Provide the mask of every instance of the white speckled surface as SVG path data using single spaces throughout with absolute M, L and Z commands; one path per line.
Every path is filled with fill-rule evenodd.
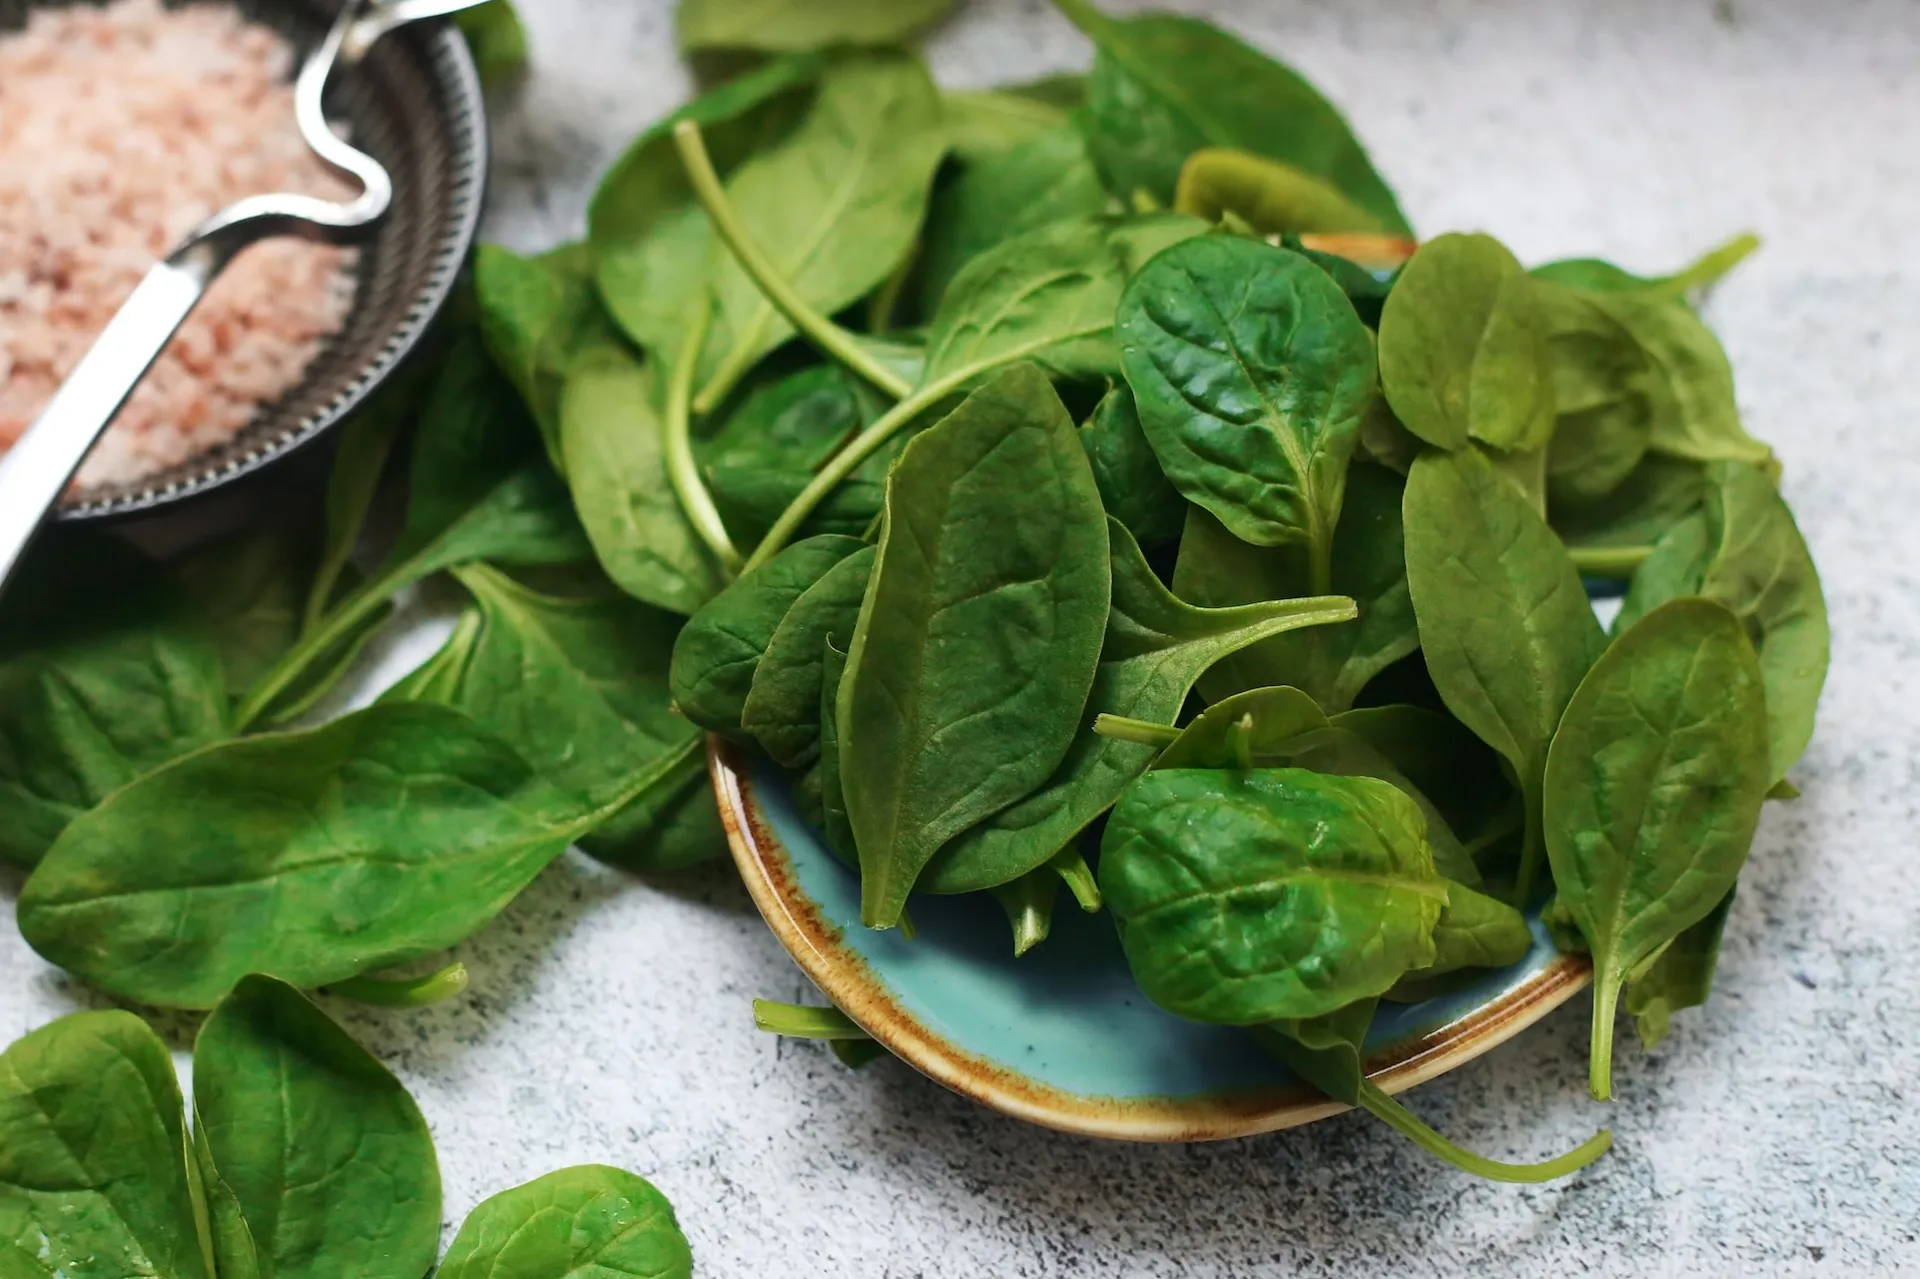
M 1882 1274 L 1920 1271 L 1920 1087 L 1910 1044 L 1920 1028 L 1920 711 L 1920 536 L 1914 495 L 1920 476 L 1920 277 L 1908 248 L 1920 202 L 1920 5 L 1903 0 L 1292 0 L 1169 4 L 1215 15 L 1298 64 L 1346 108 L 1419 228 L 1492 230 L 1530 259 L 1592 252 L 1659 269 L 1749 226 L 1769 242 L 1713 302 L 1752 429 L 1780 448 L 1788 489 L 1825 574 L 1835 629 L 1834 667 L 1815 744 L 1795 776 L 1806 798 L 1770 808 L 1732 920 L 1716 998 L 1650 1058 L 1629 1050 L 1615 1068 L 1619 1101 L 1604 1109 L 1583 1097 L 1587 1002 L 1580 999 L 1514 1044 L 1413 1094 L 1412 1105 L 1453 1137 L 1499 1157 L 1544 1157 L 1611 1122 L 1618 1148 L 1584 1176 L 1539 1189 L 1487 1185 L 1440 1167 L 1370 1120 L 1352 1115 L 1275 1137 L 1204 1147 L 1129 1148 L 1050 1136 L 974 1108 L 890 1062 L 854 1076 L 811 1046 L 783 1046 L 751 1029 L 751 996 L 801 997 L 804 985 L 727 874 L 648 886 L 573 860 L 555 869 L 463 954 L 477 979 L 473 998 L 415 1015 L 351 1013 L 348 1021 L 414 1088 L 439 1138 L 452 1222 L 483 1196 L 568 1162 L 612 1161 L 654 1178 L 675 1200 L 704 1275 L 933 1277 L 1572 1274 Z M 683 95 L 666 0 L 526 0 L 539 69 L 520 103 L 497 113 L 501 152 L 492 233 L 521 248 L 576 233 L 591 180 L 631 134 Z M 1083 64 L 1087 47 L 1039 0 L 979 0 L 934 45 L 936 68 L 949 83 L 987 83 Z M 0 1035 L 7 1039 L 94 999 L 39 962 L 7 927 L 0 930 Z M 429 627 L 389 646 L 389 672 L 430 646 Z

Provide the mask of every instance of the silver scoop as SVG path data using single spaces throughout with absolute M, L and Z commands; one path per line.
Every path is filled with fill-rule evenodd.
M 475 7 L 485 0 L 346 0 L 327 37 L 305 61 L 296 84 L 296 120 L 306 143 L 324 162 L 361 186 L 361 194 L 349 203 L 334 203 L 295 194 L 272 194 L 246 198 L 200 224 L 168 257 L 151 269 L 20 440 L 0 458 L 0 591 L 96 442 L 221 271 L 247 246 L 266 237 L 292 235 L 340 245 L 364 241 L 390 211 L 393 181 L 382 164 L 335 135 L 326 118 L 322 97 L 334 69 L 356 66 L 382 37 L 405 25 Z

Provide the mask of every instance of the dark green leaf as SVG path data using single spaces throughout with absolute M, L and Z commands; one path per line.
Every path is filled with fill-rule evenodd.
M 1650 967 L 1629 977 L 1623 1001 L 1627 1011 L 1635 1017 L 1638 1034 L 1644 1048 L 1650 1051 L 1668 1036 L 1673 1013 L 1685 1008 L 1702 1006 L 1708 1001 L 1723 936 L 1735 895 L 1731 890 L 1708 915 L 1682 932 L 1659 954 Z
M 828 636 L 823 645 L 822 665 L 820 759 L 818 773 L 821 795 L 821 827 L 828 849 L 844 862 L 857 867 L 858 859 L 841 779 L 841 754 L 837 714 L 839 694 L 845 671 L 847 654 L 836 646 L 836 637 Z
M 691 1279 L 692 1254 L 669 1202 L 650 1182 L 612 1167 L 590 1165 L 559 1171 L 485 1201 L 471 1214 L 455 1238 L 438 1273 L 440 1279 Z
M 1747 434 L 1739 419 L 1731 367 L 1719 341 L 1698 316 L 1683 303 L 1640 293 L 1614 292 L 1590 296 L 1631 333 L 1650 362 L 1655 409 L 1649 444 L 1652 451 L 1695 461 L 1734 460 L 1763 464 L 1772 458 L 1771 448 Z
M 1577 558 L 1588 559 L 1615 552 L 1642 559 L 1675 524 L 1701 506 L 1705 493 L 1705 473 L 1701 464 L 1649 454 L 1608 496 L 1590 503 L 1573 503 L 1556 500 L 1552 507 L 1552 525 Z
M 1384 756 L 1419 792 L 1432 800 L 1447 826 L 1470 852 L 1485 848 L 1490 841 L 1518 829 L 1519 797 L 1503 771 L 1499 756 L 1449 714 L 1402 703 L 1352 710 L 1331 717 L 1333 725 L 1358 734 Z
M 270 526 L 233 534 L 191 554 L 175 566 L 175 575 L 216 643 L 229 691 L 239 697 L 297 642 L 302 629 L 306 587 L 313 567 L 310 548 L 287 528 Z
M 1448 902 L 1434 928 L 1435 958 L 1430 965 L 1407 975 L 1386 997 L 1403 1001 L 1418 1001 L 1443 977 L 1468 969 L 1503 968 L 1519 962 L 1530 951 L 1534 939 L 1523 914 L 1508 905 L 1458 883 L 1449 883 Z
M 824 649 L 829 638 L 852 636 L 877 556 L 877 547 L 863 547 L 837 562 L 797 598 L 780 621 L 753 672 L 750 689 L 742 709 L 740 724 L 774 760 L 791 769 L 805 769 L 819 757 Z
M 473 271 L 482 331 L 493 360 L 519 393 L 539 429 L 555 471 L 566 472 L 561 450 L 561 396 L 569 368 L 580 351 L 612 338 L 611 325 L 596 291 L 590 254 L 585 244 L 569 245 L 538 256 L 521 256 L 495 245 L 483 244 L 476 250 Z
M 1188 505 L 1164 474 L 1142 428 L 1131 389 L 1122 383 L 1108 392 L 1080 432 L 1079 437 L 1089 459 L 1107 514 L 1122 523 L 1142 546 L 1170 542 L 1180 538 L 1187 516 Z M 1225 601 L 1201 600 L 1208 605 Z
M 683 50 L 725 49 L 782 52 L 822 49 L 845 45 L 881 46 L 901 43 L 946 14 L 956 5 L 954 0 L 680 0 L 676 25 Z
M 1603 306 L 1578 291 L 1536 283 L 1534 289 L 1546 327 L 1552 360 L 1555 425 L 1548 458 L 1548 485 L 1552 508 L 1601 502 L 1632 475 L 1648 452 L 1656 409 L 1651 362 L 1632 333 Z

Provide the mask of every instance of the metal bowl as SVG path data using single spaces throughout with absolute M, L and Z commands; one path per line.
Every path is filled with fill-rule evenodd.
M 420 341 L 448 298 L 477 231 L 487 175 L 487 134 L 481 86 L 466 43 L 451 23 L 425 23 L 390 35 L 353 71 L 337 76 L 327 95 L 330 116 L 348 122 L 354 144 L 377 158 L 395 178 L 392 211 L 370 239 L 359 246 L 352 307 L 342 330 L 327 343 L 297 387 L 259 410 L 253 421 L 227 444 L 134 484 L 78 490 L 62 501 L 57 518 L 65 523 L 152 512 L 249 476 L 316 440 L 370 395 Z M 281 32 L 296 47 L 295 67 L 325 35 L 338 6 L 330 0 L 236 0 L 242 13 Z M 21 28 L 30 12 L 85 0 L 0 0 L 0 32 Z

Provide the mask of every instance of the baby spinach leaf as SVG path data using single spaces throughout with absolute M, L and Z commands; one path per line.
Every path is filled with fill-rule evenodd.
M 481 244 L 475 252 L 473 271 L 482 332 L 492 358 L 520 395 L 536 423 L 555 471 L 566 472 L 561 452 L 561 397 L 569 367 L 578 352 L 612 338 L 612 329 L 595 289 L 590 252 L 584 244 L 569 245 L 538 256 L 521 256 L 494 244 Z
M 1714 555 L 1716 539 L 1704 509 L 1684 517 L 1666 531 L 1632 575 L 1631 585 L 1611 628 L 1616 636 L 1625 631 L 1654 608 L 1675 598 L 1702 594 L 1706 571 Z
M 1142 189 L 1164 205 L 1172 202 L 1181 168 L 1191 153 L 1206 146 L 1237 148 L 1285 163 L 1330 183 L 1392 232 L 1407 233 L 1405 217 L 1341 114 L 1298 74 L 1207 22 L 1159 13 L 1122 21 L 1106 17 L 1085 0 L 1056 0 L 1056 6 L 1098 45 L 1098 54 L 1088 88 L 1092 148 L 1111 189 L 1125 198 Z
M 1209 511 L 1240 539 L 1258 545 L 1304 544 L 1309 550 L 1311 594 L 1328 593 L 1333 536 L 1361 417 L 1376 391 L 1372 341 L 1343 292 L 1325 273 L 1297 253 L 1234 237 L 1203 237 L 1180 243 L 1151 260 L 1128 284 L 1115 321 L 1123 363 L 1145 431 L 1170 481 L 1191 501 Z
M 725 185 L 747 238 L 766 252 L 777 272 L 804 302 L 826 315 L 852 304 L 885 281 L 912 248 L 924 219 L 933 175 L 948 147 L 937 92 L 923 64 L 910 54 L 894 53 L 839 59 L 828 66 L 808 112 L 791 134 L 774 146 L 747 156 Z M 696 404 L 715 406 L 764 355 L 792 337 L 796 331 L 726 248 L 715 242 L 714 315 L 705 364 L 709 381 Z
M 471 50 L 483 85 L 491 87 L 522 72 L 527 64 L 529 53 L 527 35 L 519 17 L 509 0 L 489 0 L 484 4 L 459 12 L 454 19 Z
M 1771 448 L 1746 433 L 1739 419 L 1731 367 L 1720 343 L 1695 312 L 1681 302 L 1638 293 L 1610 292 L 1591 297 L 1632 334 L 1653 367 L 1651 386 L 1656 399 L 1649 446 L 1655 452 L 1696 461 L 1732 460 L 1763 464 L 1772 458 Z
M 791 769 L 805 769 L 819 757 L 823 671 L 822 655 L 831 636 L 852 636 L 877 556 L 877 547 L 863 547 L 835 564 L 796 599 L 776 627 L 753 674 L 750 689 L 741 712 L 741 725 L 774 760 Z
M 1069 122 L 1070 112 L 1082 103 L 1074 100 L 1076 77 L 1063 77 L 1061 82 L 1043 81 L 1034 86 L 1018 86 L 989 90 L 942 90 L 942 108 L 955 158 L 967 166 L 1000 155 L 1041 134 Z
M 204 1238 L 214 1260 L 213 1273 L 221 1279 L 263 1279 L 265 1272 L 255 1243 L 237 1198 L 221 1176 L 206 1138 L 204 1123 L 196 1112 L 193 1121 L 190 1179 L 197 1173 L 202 1189 L 206 1208 Z
M 380 703 L 423 702 L 450 705 L 458 698 L 467 667 L 482 638 L 484 627 L 483 615 L 477 607 L 469 607 L 463 611 L 447 641 L 442 648 L 419 667 L 386 689 L 378 699 Z
M 637 774 L 640 785 L 627 787 L 633 797 L 624 807 L 596 823 L 592 830 L 577 836 L 580 848 L 599 860 L 637 875 L 673 874 L 723 857 L 727 849 L 726 835 L 716 808 L 707 769 L 706 740 L 700 735 L 652 762 L 645 773 Z
M 1363 738 L 1436 807 L 1448 829 L 1455 833 L 1469 853 L 1484 848 L 1490 841 L 1520 827 L 1518 796 L 1502 769 L 1500 757 L 1452 716 L 1418 706 L 1400 704 L 1355 709 L 1332 716 L 1331 723 Z M 1463 883 L 1474 884 L 1475 876 L 1459 876 Z
M 1148 998 L 1177 1015 L 1229 1025 L 1255 1025 L 1287 1018 L 1319 1017 L 1360 998 L 1381 994 L 1408 972 L 1434 961 L 1432 933 L 1448 893 L 1433 867 L 1418 807 L 1395 787 L 1373 779 L 1332 777 L 1295 769 L 1232 771 L 1174 769 L 1151 772 L 1130 787 L 1109 820 L 1102 844 L 1100 887 L 1117 920 L 1129 965 Z
M 216 642 L 158 566 L 115 541 L 88 539 L 55 556 L 44 554 L 29 560 L 5 602 L 0 637 L 0 858 L 29 868 L 37 863 L 68 823 L 114 790 L 161 764 L 228 735 L 228 691 Z
M 1556 419 L 1548 457 L 1548 489 L 1552 506 L 1599 502 L 1621 485 L 1643 461 L 1650 443 L 1656 400 L 1648 384 L 1652 376 L 1651 363 L 1630 330 L 1613 318 L 1606 308 L 1576 290 L 1556 288 L 1536 281 L 1534 289 L 1546 330 L 1552 365 Z
M 689 51 L 720 49 L 777 52 L 824 49 L 845 45 L 880 46 L 901 43 L 950 12 L 957 0 L 747 0 L 681 0 L 675 21 L 682 49 Z
M 676 639 L 671 660 L 670 685 L 674 704 L 682 715 L 704 729 L 736 737 L 743 735 L 742 718 L 758 666 L 783 619 L 798 600 L 834 566 L 865 548 L 858 538 L 822 534 L 790 546 L 763 565 L 744 574 L 691 619 Z
M 1685 1008 L 1703 1006 L 1710 995 L 1723 935 L 1736 892 L 1731 890 L 1708 915 L 1679 934 L 1648 967 L 1630 976 L 1624 992 L 1625 1009 L 1636 1018 L 1636 1029 L 1644 1049 L 1650 1051 L 1668 1036 L 1673 1013 Z
M 588 208 L 589 242 L 601 298 L 628 337 L 658 358 L 669 361 L 686 337 L 686 315 L 709 284 L 712 240 L 708 219 L 689 182 L 673 141 L 673 128 L 684 119 L 699 123 L 714 165 L 723 177 L 736 169 L 747 156 L 786 135 L 804 111 L 823 63 L 816 54 L 797 54 L 777 58 L 694 99 L 643 132 L 603 179 Z
M 1427 668 L 1450 711 L 1511 765 L 1526 803 L 1527 831 L 1516 886 L 1516 902 L 1524 904 L 1533 888 L 1540 854 L 1541 782 L 1549 746 L 1566 705 L 1604 645 L 1603 635 L 1565 549 L 1524 498 L 1471 449 L 1449 454 L 1428 453 L 1414 463 L 1404 501 L 1408 582 Z
M 1106 522 L 1093 476 L 1064 407 L 1040 370 L 1022 365 L 1006 372 L 908 445 L 892 475 L 875 574 L 855 628 L 837 712 L 843 790 L 861 861 L 864 922 L 876 928 L 894 925 L 922 868 L 947 840 L 1043 785 L 1071 748 L 1098 668 L 1112 587 Z
M 698 535 L 675 496 L 667 475 L 658 381 L 651 364 L 643 366 L 623 347 L 606 343 L 581 357 L 570 370 L 561 401 L 562 449 L 569 458 L 574 501 L 596 557 L 609 576 L 630 596 L 672 613 L 691 614 L 724 588 L 727 580 L 715 556 Z
M 75 1013 L 21 1039 L 0 1055 L 0 1272 L 12 1277 L 163 1275 L 171 1279 L 213 1279 L 193 1207 L 182 1099 L 168 1050 L 143 1021 L 123 1011 Z
M 305 989 L 419 958 L 461 942 L 491 919 L 588 826 L 580 799 L 555 790 L 507 745 L 447 707 L 380 705 L 310 731 L 245 739 L 202 750 L 127 785 L 69 826 L 29 881 L 18 904 L 21 933 L 47 959 L 121 997 L 165 1007 L 209 1008 L 248 974 L 264 971 Z
M 1107 513 L 1122 524 L 1144 546 L 1180 539 L 1189 506 L 1166 477 L 1142 429 L 1131 389 L 1123 383 L 1108 391 L 1078 435 L 1086 452 Z
M 1592 950 L 1596 972 L 1590 1083 L 1596 1100 L 1609 1097 L 1614 1016 L 1623 983 L 1667 944 L 1709 915 L 1732 888 L 1745 862 L 1769 785 L 1764 688 L 1759 662 L 1734 615 L 1716 602 L 1681 598 L 1656 608 L 1615 641 L 1580 685 L 1554 738 L 1545 774 L 1546 840 L 1557 891 Z
M 1456 882 L 1447 884 L 1448 901 L 1434 927 L 1435 959 L 1425 968 L 1409 974 L 1385 996 L 1395 1000 L 1417 1000 L 1425 996 L 1422 987 L 1430 986 L 1438 978 L 1470 968 L 1503 968 L 1519 962 L 1531 950 L 1533 939 L 1525 917 L 1511 906 Z
M 1333 184 L 1293 166 L 1232 148 L 1210 147 L 1193 152 L 1182 168 L 1173 206 L 1179 211 L 1216 223 L 1231 213 L 1262 237 L 1292 233 L 1343 232 L 1378 233 L 1385 229 L 1379 219 L 1353 202 Z
M 823 643 L 820 718 L 820 757 L 818 770 L 821 808 L 821 829 L 828 849 L 844 862 L 857 868 L 858 858 L 841 778 L 842 757 L 837 714 L 839 695 L 846 667 L 847 654 L 836 646 L 836 638 L 830 634 Z
M 174 575 L 217 647 L 229 692 L 239 697 L 295 643 L 302 632 L 305 591 L 314 566 L 308 541 L 285 527 L 265 526 L 232 534 L 192 553 L 174 565 Z
M 1547 263 L 1533 269 L 1532 274 L 1541 281 L 1594 292 L 1645 291 L 1667 298 L 1680 299 L 1695 291 L 1712 285 L 1760 247 L 1759 237 L 1745 233 L 1710 251 L 1684 269 L 1671 275 L 1656 277 L 1638 276 L 1610 262 L 1592 258 L 1568 259 Z
M 438 1252 L 441 1206 L 439 1169 L 425 1121 L 403 1086 L 352 1038 L 299 992 L 273 978 L 246 977 L 204 1023 L 194 1047 L 195 1108 L 218 1174 L 240 1207 L 265 1272 L 279 1279 L 416 1279 L 430 1269 Z
M 1200 609 L 1178 599 L 1161 584 L 1125 527 L 1110 519 L 1112 602 L 1100 662 L 1082 720 L 1104 715 L 1171 724 L 1198 678 L 1224 655 L 1278 633 L 1348 620 L 1353 616 L 1353 601 L 1336 597 L 1263 601 L 1232 608 Z M 939 851 L 922 874 L 919 888 L 936 893 L 968 892 L 1003 884 L 1044 863 L 1102 814 L 1153 761 L 1155 750 L 1136 743 L 1081 731 L 1045 785 L 966 831 Z
M 589 1165 L 559 1171 L 485 1201 L 470 1215 L 455 1238 L 438 1273 L 440 1279 L 594 1279 L 630 1276 L 634 1279 L 691 1279 L 692 1255 L 669 1201 L 651 1184 L 632 1174 L 607 1166 Z
M 1379 333 L 1380 385 L 1398 420 L 1419 438 L 1444 449 L 1459 449 L 1473 439 L 1507 452 L 1529 453 L 1546 445 L 1555 427 L 1554 365 L 1534 285 L 1510 251 L 1490 236 L 1449 234 L 1424 243 L 1400 274 L 1384 306 Z
M 1552 523 L 1583 572 L 1593 576 L 1629 577 L 1661 538 L 1683 518 L 1700 508 L 1707 490 L 1703 465 L 1649 453 L 1628 477 L 1602 499 L 1577 503 L 1556 499 L 1552 507 Z
M 1356 599 L 1360 616 L 1351 624 L 1292 633 L 1252 646 L 1224 659 L 1200 681 L 1201 693 L 1216 699 L 1241 689 L 1287 684 L 1305 690 L 1332 713 L 1345 710 L 1374 676 L 1418 648 L 1418 637 L 1407 585 L 1401 510 L 1404 480 L 1382 467 L 1355 461 L 1348 471 L 1345 496 L 1332 544 L 1329 588 Z M 1239 540 L 1206 510 L 1191 508 L 1173 579 L 1175 591 L 1199 604 L 1215 607 L 1304 594 L 1312 587 L 1309 556 L 1301 546 L 1255 547 Z

